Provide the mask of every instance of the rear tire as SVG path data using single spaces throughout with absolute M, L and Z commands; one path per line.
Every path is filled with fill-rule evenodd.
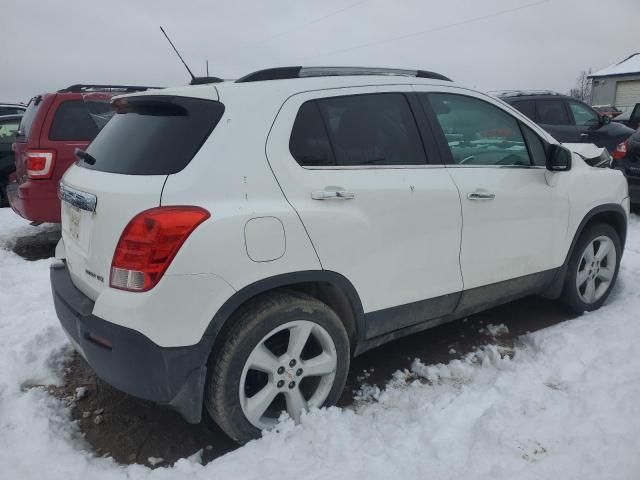
M 614 228 L 607 224 L 597 224 L 589 227 L 583 232 L 576 244 L 569 263 L 562 293 L 560 300 L 568 309 L 577 314 L 595 310 L 601 307 L 608 297 L 617 279 L 622 251 L 620 238 Z
M 283 291 L 253 300 L 239 310 L 231 320 L 233 326 L 225 335 L 219 353 L 211 360 L 205 395 L 205 409 L 228 436 L 240 443 L 259 437 L 262 430 L 274 427 L 281 412 L 286 410 L 297 423 L 302 411 L 312 407 L 330 406 L 337 402 L 343 390 L 349 369 L 350 355 L 349 339 L 343 324 L 333 310 L 315 298 L 299 292 Z

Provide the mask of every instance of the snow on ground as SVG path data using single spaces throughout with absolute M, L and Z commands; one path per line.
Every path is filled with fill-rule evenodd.
M 599 311 L 523 337 L 512 358 L 491 347 L 445 365 L 424 365 L 416 359 L 410 372 L 398 372 L 383 392 L 373 391 L 355 410 L 333 408 L 306 414 L 300 427 L 284 422 L 278 430 L 202 467 L 198 454 L 171 467 L 152 470 L 139 465 L 124 467 L 107 458 L 95 458 L 88 450 L 63 403 L 49 396 L 44 389 L 27 386 L 60 382 L 62 361 L 69 350 L 54 313 L 48 285 L 48 261 L 26 262 L 9 251 L 0 248 L 0 478 L 15 479 L 47 478 L 52 479 L 172 479 L 193 478 L 276 479 L 302 478 L 435 479 L 640 479 L 640 359 L 638 341 L 640 334 L 640 219 L 632 216 L 628 242 L 618 285 L 608 305 Z M 6 208 L 0 211 L 0 247 L 33 230 Z

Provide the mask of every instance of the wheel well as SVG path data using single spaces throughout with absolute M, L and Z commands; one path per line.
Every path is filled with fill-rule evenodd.
M 580 233 L 581 234 L 587 228 L 593 225 L 602 223 L 607 224 L 614 228 L 620 237 L 621 243 L 623 250 L 625 244 L 627 229 L 626 219 L 622 214 L 615 211 L 602 211 L 592 216 L 585 224 Z
M 243 309 L 250 308 L 252 304 L 271 294 L 288 290 L 304 293 L 315 298 L 324 303 L 334 310 L 345 327 L 350 343 L 351 353 L 355 351 L 358 334 L 356 315 L 357 307 L 353 305 L 348 296 L 340 288 L 329 282 L 319 281 L 308 281 L 282 285 L 260 292 L 246 298 L 228 315 L 218 331 L 209 354 L 210 360 L 220 349 L 228 332 L 234 323 L 233 320 Z

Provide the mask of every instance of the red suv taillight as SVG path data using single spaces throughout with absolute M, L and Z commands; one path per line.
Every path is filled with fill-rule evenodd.
M 40 150 L 30 149 L 25 151 L 24 155 L 26 163 L 27 176 L 32 179 L 45 179 L 50 178 L 53 172 L 56 159 L 56 150 Z
M 116 247 L 112 263 L 110 277 L 110 287 L 130 291 L 140 292 L 149 290 L 157 284 L 182 245 L 195 228 L 210 217 L 210 213 L 202 208 L 193 206 L 169 206 L 153 208 L 142 212 L 134 217 L 125 228 Z
M 615 160 L 619 160 L 623 158 L 627 155 L 628 150 L 627 148 L 628 140 L 625 140 L 625 141 L 618 144 L 612 154 L 612 158 Z

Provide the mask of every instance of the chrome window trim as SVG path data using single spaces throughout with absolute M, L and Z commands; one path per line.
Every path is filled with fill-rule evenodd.
M 530 165 L 478 165 L 456 164 L 447 164 L 446 167 L 449 168 L 493 168 L 506 169 L 504 168 L 511 169 L 546 169 L 546 166 Z
M 408 169 L 420 169 L 441 168 L 445 168 L 444 164 L 437 165 L 435 164 L 425 164 L 403 165 L 360 165 L 328 166 L 303 166 L 298 164 L 296 160 L 292 158 L 295 164 L 306 170 L 374 170 L 385 169 L 389 170 Z

